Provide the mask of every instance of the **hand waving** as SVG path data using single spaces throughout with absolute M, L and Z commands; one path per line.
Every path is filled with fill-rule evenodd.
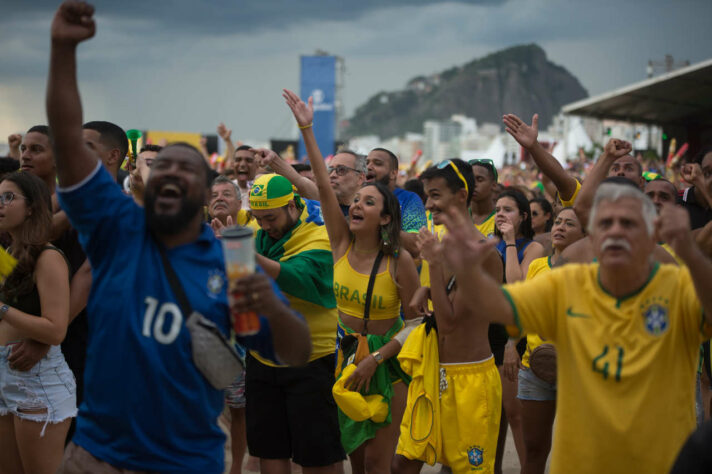
M 51 28 L 51 38 L 54 43 L 65 43 L 69 45 L 75 45 L 94 36 L 96 27 L 93 17 L 94 11 L 94 7 L 88 3 L 69 0 L 61 4 L 54 17 Z
M 217 127 L 217 132 L 220 137 L 226 142 L 228 142 L 231 140 L 231 136 L 232 130 L 227 128 L 223 122 L 221 122 Z
M 416 244 L 422 258 L 426 260 L 430 264 L 441 260 L 442 247 L 440 243 L 432 233 L 427 228 L 422 227 L 416 237 Z
M 297 122 L 300 127 L 305 127 L 312 124 L 314 115 L 313 98 L 309 96 L 308 104 L 304 103 L 295 93 L 286 89 L 283 89 L 283 96 L 287 104 L 290 108 Z
M 505 130 L 522 146 L 527 149 L 531 148 L 535 144 L 537 143 L 538 131 L 538 123 L 539 119 L 538 114 L 534 114 L 531 127 L 528 125 L 517 116 L 513 114 L 507 114 L 503 116 L 503 122 L 506 126 Z

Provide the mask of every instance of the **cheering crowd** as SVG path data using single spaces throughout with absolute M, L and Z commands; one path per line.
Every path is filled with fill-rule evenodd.
M 46 106 L 48 123 L 10 137 L 11 157 L 0 158 L 0 241 L 13 260 L 0 290 L 0 473 L 242 472 L 245 455 L 263 473 L 341 473 L 347 458 L 353 473 L 418 473 L 426 463 L 456 472 L 501 472 L 506 436 L 510 428 L 523 473 L 551 473 L 709 472 L 710 353 L 712 329 L 712 147 L 700 150 L 667 178 L 646 173 L 627 142 L 611 138 L 593 166 L 567 170 L 538 142 L 538 116 L 529 124 L 511 113 L 503 117 L 504 128 L 532 157 L 526 172 L 497 169 L 491 160 L 454 158 L 435 164 L 403 184 L 397 155 L 384 148 L 372 149 L 366 156 L 344 149 L 325 161 L 314 137 L 313 105 L 286 89 L 282 95 L 302 134 L 310 165 L 292 166 L 273 151 L 234 143 L 226 126 L 217 130 L 227 146 L 226 166 L 216 172 L 201 151 L 188 144 L 147 145 L 131 160 L 125 130 L 108 121 L 83 122 L 77 78 L 76 46 L 95 35 L 94 8 L 86 3 L 67 1 L 60 6 L 52 23 Z M 221 237 L 235 224 L 253 229 L 257 271 L 234 282 L 235 297 L 229 299 Z M 230 336 L 245 366 L 229 383 L 220 383 L 205 347 Z M 259 314 L 260 331 L 247 335 L 235 333 L 236 319 L 249 311 Z M 217 420 L 228 411 L 232 466 L 225 466 L 225 436 Z M 194 321 L 222 337 L 205 344 Z M 129 169 L 124 190 L 121 165 Z

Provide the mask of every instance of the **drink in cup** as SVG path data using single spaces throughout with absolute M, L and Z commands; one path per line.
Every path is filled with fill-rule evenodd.
M 240 226 L 234 226 L 221 231 L 228 283 L 228 297 L 234 331 L 239 336 L 246 336 L 258 333 L 260 329 L 259 317 L 255 311 L 239 312 L 232 310 L 234 300 L 243 296 L 236 288 L 237 281 L 242 278 L 255 272 L 255 251 L 253 233 L 252 229 Z

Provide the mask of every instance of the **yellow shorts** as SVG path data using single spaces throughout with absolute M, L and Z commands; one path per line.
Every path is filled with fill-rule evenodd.
M 440 410 L 441 442 L 441 452 L 437 454 L 437 461 L 450 467 L 454 473 L 476 472 L 481 473 L 493 473 L 501 412 L 502 392 L 500 376 L 494 362 L 495 358 L 491 357 L 483 361 L 468 363 L 440 364 L 441 379 Z M 408 437 L 400 436 L 397 453 L 411 459 L 416 459 L 409 447 L 411 443 Z M 411 414 L 406 410 L 403 420 L 411 420 Z M 431 460 L 418 459 L 427 463 Z M 402 423 L 401 434 L 405 432 Z

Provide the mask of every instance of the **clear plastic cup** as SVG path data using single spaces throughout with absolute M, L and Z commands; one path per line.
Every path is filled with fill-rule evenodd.
M 240 336 L 246 336 L 258 333 L 260 329 L 259 315 L 255 311 L 241 312 L 233 311 L 232 308 L 234 300 L 243 296 L 235 287 L 238 280 L 255 272 L 255 257 L 254 234 L 251 228 L 239 226 L 235 226 L 225 229 L 221 232 L 223 249 L 226 267 L 226 273 L 228 281 L 228 298 L 231 309 L 232 322 L 235 333 Z

